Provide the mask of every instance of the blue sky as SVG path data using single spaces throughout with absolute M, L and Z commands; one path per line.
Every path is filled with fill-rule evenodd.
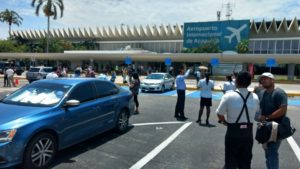
M 59 18 L 51 21 L 50 27 L 54 29 L 63 28 L 78 28 L 89 27 L 93 29 L 100 27 L 127 25 L 131 27 L 135 26 L 158 25 L 178 24 L 180 25 L 186 22 L 212 21 L 216 20 L 216 11 L 222 10 L 221 19 L 224 20 L 226 13 L 225 4 L 230 1 L 233 5 L 232 10 L 232 19 L 247 19 L 261 21 L 264 19 L 270 21 L 274 16 L 276 20 L 281 20 L 285 17 L 287 19 L 292 19 L 296 17 L 300 19 L 300 0 L 64 0 L 65 9 L 63 18 Z M 15 25 L 12 26 L 12 30 L 43 30 L 47 28 L 47 19 L 41 11 L 39 16 L 35 16 L 35 8 L 31 7 L 31 0 L 0 0 L 0 11 L 7 9 L 16 11 L 23 19 L 23 23 L 18 27 Z M 0 23 L 0 39 L 6 39 L 8 36 L 8 25 L 5 23 Z

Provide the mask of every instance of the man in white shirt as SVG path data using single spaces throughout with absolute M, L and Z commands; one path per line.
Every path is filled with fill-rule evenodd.
M 11 87 L 11 84 L 15 87 L 13 76 L 14 76 L 14 71 L 11 67 L 7 69 L 6 72 L 8 83 L 8 87 Z
M 52 70 L 52 72 L 48 74 L 47 73 L 46 79 L 54 79 L 59 78 L 57 74 L 57 67 L 53 67 Z
M 248 91 L 247 87 L 251 84 L 251 75 L 247 72 L 241 72 L 237 74 L 236 85 L 237 88 L 235 92 L 228 92 L 224 94 L 218 107 L 216 111 L 219 119 L 219 122 L 227 125 L 227 131 L 225 137 L 225 169 L 234 169 L 238 168 L 249 169 L 251 168 L 252 150 L 253 144 L 253 123 L 255 115 L 260 109 L 259 106 L 259 100 L 257 95 L 253 93 Z M 225 114 L 227 118 L 225 120 Z

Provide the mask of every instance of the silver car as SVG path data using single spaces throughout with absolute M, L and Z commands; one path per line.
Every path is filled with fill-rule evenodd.
M 170 74 L 166 73 L 153 73 L 149 75 L 143 80 L 142 81 L 140 87 L 142 92 L 149 91 L 158 91 L 163 92 L 166 90 L 170 90 L 174 88 L 175 80 Z
M 27 73 L 26 76 L 26 78 L 29 82 L 30 83 L 37 80 L 44 79 L 45 79 L 48 73 L 52 72 L 52 69 L 54 68 L 50 67 L 39 66 L 37 67 L 31 67 Z

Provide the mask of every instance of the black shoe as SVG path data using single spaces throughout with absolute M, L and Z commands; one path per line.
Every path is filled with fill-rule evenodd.
M 189 119 L 187 117 L 183 116 L 179 118 L 182 120 L 184 120 Z
M 201 120 L 198 120 L 195 122 L 201 124 Z
M 177 115 L 173 116 L 176 118 L 179 118 L 179 116 Z
M 210 125 L 209 121 L 207 119 L 206 121 L 206 125 Z

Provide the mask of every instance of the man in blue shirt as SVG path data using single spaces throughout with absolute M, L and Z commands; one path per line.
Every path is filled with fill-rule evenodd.
M 179 74 L 176 78 L 176 82 L 177 92 L 177 101 L 175 111 L 175 115 L 174 117 L 180 120 L 185 120 L 187 119 L 184 114 L 185 98 L 185 92 L 186 88 L 185 79 L 189 74 L 190 72 L 190 68 L 184 75 L 184 69 L 180 69 Z

